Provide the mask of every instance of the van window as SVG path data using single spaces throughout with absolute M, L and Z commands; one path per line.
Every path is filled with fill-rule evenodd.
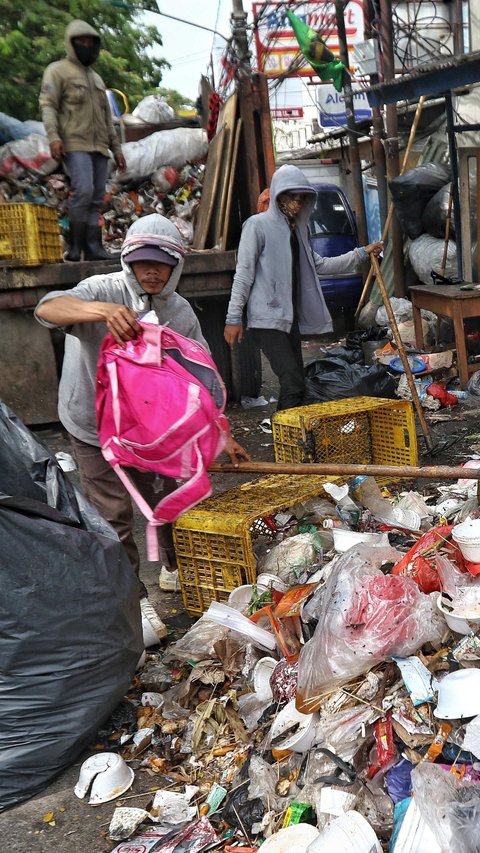
M 343 200 L 337 190 L 322 190 L 317 193 L 316 203 L 309 220 L 309 230 L 312 237 L 323 235 L 346 235 L 353 236 L 354 232 L 353 227 Z

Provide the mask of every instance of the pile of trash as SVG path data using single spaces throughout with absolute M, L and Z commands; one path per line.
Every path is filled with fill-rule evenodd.
M 136 141 L 123 143 L 122 149 L 127 165 L 125 172 L 113 171 L 107 183 L 103 214 L 104 239 L 113 249 L 119 249 L 129 226 L 139 217 L 154 212 L 161 213 L 174 221 L 188 246 L 193 242 L 193 217 L 200 200 L 204 167 L 208 149 L 207 133 L 199 127 L 180 127 L 158 131 Z M 0 112 L 0 140 L 9 138 L 0 148 L 0 203 L 25 202 L 45 204 L 57 210 L 62 234 L 66 236 L 69 226 L 68 213 L 69 181 L 66 174 L 58 171 L 58 163 L 51 156 L 48 141 L 40 122 L 19 122 Z
M 159 788 L 144 809 L 121 806 L 114 811 L 108 831 L 117 851 L 131 849 L 244 851 L 316 853 L 338 849 L 354 853 L 389 850 L 393 853 L 478 851 L 477 824 L 480 811 L 480 515 L 476 481 L 467 478 L 424 495 L 410 490 L 394 495 L 370 477 L 325 484 L 325 494 L 264 520 L 276 535 L 256 538 L 257 583 L 232 590 L 227 603 L 212 601 L 206 613 L 166 651 L 149 652 L 124 703 L 96 736 L 102 751 L 84 764 L 75 793 L 93 803 L 112 799 L 127 790 L 136 774 L 148 774 Z

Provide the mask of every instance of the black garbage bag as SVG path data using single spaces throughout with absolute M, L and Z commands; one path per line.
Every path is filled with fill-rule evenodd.
M 4 404 L 0 402 L 0 655 L 0 812 L 42 791 L 52 778 L 74 761 L 125 694 L 143 649 L 137 578 L 116 534 L 69 482 L 50 453 Z
M 347 349 L 357 350 L 358 348 L 362 353 L 362 343 L 382 340 L 388 337 L 388 327 L 372 326 L 367 329 L 361 330 L 362 329 L 355 330 L 347 334 L 346 339 L 346 345 Z
M 327 402 L 340 399 L 361 396 L 389 398 L 395 398 L 396 381 L 382 365 L 365 366 L 358 364 L 348 364 L 340 359 L 332 358 L 326 358 L 314 361 L 305 368 L 305 391 L 304 404 Z
M 430 199 L 425 208 L 422 217 L 422 228 L 424 232 L 434 237 L 445 240 L 447 218 L 450 203 L 451 183 L 449 183 L 444 186 Z M 477 227 L 476 182 L 469 190 L 470 216 L 470 231 L 472 240 L 476 238 Z M 451 211 L 449 227 L 449 236 L 450 240 L 455 240 L 455 223 L 453 210 L 452 206 Z
M 395 211 L 403 231 L 410 239 L 415 239 L 423 233 L 422 217 L 427 204 L 439 190 L 450 181 L 450 171 L 448 167 L 434 163 L 426 163 L 394 178 L 389 184 Z
M 333 347 L 319 351 L 319 358 L 338 358 L 345 362 L 350 364 L 363 363 L 364 359 L 363 350 L 359 347 L 348 347 L 348 343 L 346 347 L 338 346 Z

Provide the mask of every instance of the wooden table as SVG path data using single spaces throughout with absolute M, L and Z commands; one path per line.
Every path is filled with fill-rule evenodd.
M 425 285 L 412 287 L 409 292 L 412 302 L 416 344 L 418 348 L 424 349 L 424 342 L 420 310 L 426 309 L 440 316 L 449 318 L 453 321 L 459 378 L 462 388 L 466 386 L 470 374 L 480 369 L 480 364 L 468 364 L 464 325 L 464 318 L 480 317 L 480 290 L 461 290 L 459 285 Z

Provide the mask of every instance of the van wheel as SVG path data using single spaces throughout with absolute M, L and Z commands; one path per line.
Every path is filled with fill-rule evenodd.
M 255 398 L 259 397 L 262 381 L 261 352 L 247 331 L 243 340 L 240 344 L 235 345 L 231 351 L 231 375 L 232 379 L 231 388 L 233 400 L 238 401 L 244 396 Z

